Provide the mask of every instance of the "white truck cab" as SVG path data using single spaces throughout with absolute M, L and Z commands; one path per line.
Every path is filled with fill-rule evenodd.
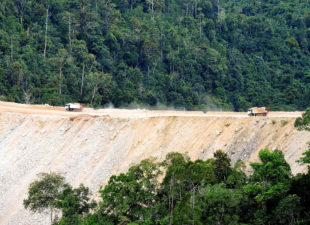
M 65 105 L 65 109 L 68 111 L 82 111 L 83 107 L 83 105 L 79 103 L 68 103 Z

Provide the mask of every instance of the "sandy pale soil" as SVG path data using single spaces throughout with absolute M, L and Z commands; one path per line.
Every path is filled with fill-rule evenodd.
M 23 209 L 22 203 L 27 194 L 27 189 L 38 173 L 52 171 L 62 173 L 68 182 L 75 187 L 82 183 L 90 187 L 96 197 L 99 187 L 106 183 L 110 175 L 124 172 L 132 165 L 147 157 L 156 157 L 161 161 L 167 153 L 174 151 L 188 154 L 193 159 L 206 159 L 212 156 L 217 149 L 222 149 L 231 156 L 233 164 L 238 158 L 248 162 L 257 160 L 258 150 L 265 148 L 282 150 L 294 173 L 307 171 L 305 166 L 300 166 L 295 162 L 307 148 L 307 143 L 310 139 L 310 132 L 299 132 L 292 126 L 297 116 L 301 116 L 301 112 L 270 112 L 267 117 L 248 117 L 246 113 L 222 112 L 207 112 L 161 111 L 108 109 L 95 110 L 86 108 L 81 112 L 66 112 L 64 108 L 38 105 L 24 105 L 4 102 L 0 102 L 0 224 L 8 224 L 12 225 L 23 224 L 29 225 L 42 224 L 49 224 L 49 216 L 44 214 L 33 214 Z

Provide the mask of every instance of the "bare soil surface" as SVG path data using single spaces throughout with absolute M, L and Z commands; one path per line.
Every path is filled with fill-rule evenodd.
M 201 111 L 184 111 L 154 110 L 136 109 L 132 110 L 120 109 L 99 109 L 97 110 L 89 108 L 85 108 L 80 112 L 70 112 L 66 111 L 64 107 L 57 107 L 46 105 L 27 105 L 8 102 L 0 102 L 0 112 L 13 112 L 27 114 L 37 114 L 46 115 L 65 116 L 67 117 L 80 115 L 101 116 L 108 116 L 116 118 L 133 118 L 154 117 L 171 116 L 194 117 L 248 117 L 247 112 L 219 112 L 211 111 L 205 113 Z M 270 112 L 267 117 L 300 117 L 303 112 Z
M 257 161 L 258 150 L 266 148 L 273 150 L 277 148 L 283 151 L 286 159 L 290 165 L 294 174 L 306 171 L 306 167 L 295 162 L 308 147 L 307 143 L 310 139 L 310 132 L 298 132 L 293 125 L 296 118 L 301 116 L 302 112 L 270 112 L 267 117 L 248 117 L 247 112 L 206 112 L 166 111 L 103 109 L 97 110 L 86 108 L 81 112 L 68 112 L 62 107 L 54 107 L 46 105 L 27 105 L 4 102 L 0 102 L 0 224 L 10 225 L 25 224 L 49 224 L 49 214 L 33 214 L 23 208 L 23 201 L 27 196 L 27 190 L 30 183 L 36 179 L 39 172 L 60 172 L 72 186 L 76 187 L 81 183 L 90 187 L 95 198 L 101 185 L 105 184 L 111 175 L 126 171 L 132 165 L 146 158 L 155 157 L 159 160 L 163 160 L 168 152 L 179 152 L 189 155 L 193 160 L 198 158 L 205 159 L 212 157 L 216 150 L 221 149 L 229 154 L 233 163 L 240 159 L 246 162 Z

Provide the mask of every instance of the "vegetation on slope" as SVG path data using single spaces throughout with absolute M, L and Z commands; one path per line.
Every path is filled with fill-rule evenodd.
M 53 205 L 62 211 L 62 218 L 54 220 L 54 224 L 64 225 L 73 224 L 126 224 L 131 225 L 146 224 L 156 224 L 160 225 L 169 224 L 294 224 L 309 224 L 310 219 L 309 212 L 310 197 L 308 193 L 308 188 L 310 184 L 310 173 L 292 176 L 289 164 L 285 161 L 282 152 L 278 150 L 271 152 L 263 149 L 259 154 L 261 162 L 257 163 L 251 163 L 254 172 L 248 177 L 242 170 L 243 164 L 240 160 L 235 166 L 231 168 L 230 161 L 225 152 L 217 151 L 212 159 L 192 161 L 178 153 L 170 153 L 162 163 L 156 163 L 151 159 L 143 161 L 139 164 L 131 167 L 127 173 L 116 176 L 111 176 L 108 183 L 100 192 L 102 198 L 97 207 L 90 201 L 88 189 L 83 186 L 73 190 L 69 184 L 56 185 L 52 190 L 59 189 L 58 195 L 53 200 Z M 36 181 L 29 187 L 29 197 L 25 201 L 25 206 L 41 204 L 42 209 L 48 208 L 45 199 L 48 185 L 42 185 L 48 182 L 48 176 L 55 177 L 55 174 L 48 174 L 40 181 Z M 34 192 L 33 188 L 37 186 L 41 184 L 41 191 Z M 158 177 L 165 172 L 162 182 Z M 92 213 L 88 211 L 93 208 Z
M 0 99 L 8 101 L 42 103 L 60 105 L 70 101 L 84 102 L 96 106 L 112 103 L 118 107 L 135 103 L 154 106 L 158 103 L 188 109 L 203 109 L 218 107 L 226 109 L 243 110 L 250 106 L 263 105 L 286 110 L 303 109 L 310 105 L 310 62 L 309 58 L 310 40 L 310 12 L 308 0 L 281 1 L 277 0 L 218 1 L 214 0 L 29 0 L 3 0 L 0 4 Z
M 282 152 L 278 150 L 271 151 L 262 149 L 259 153 L 260 162 L 250 163 L 253 172 L 248 176 L 243 171 L 244 165 L 242 161 L 237 161 L 232 168 L 229 157 L 223 151 L 217 150 L 212 159 L 191 161 L 188 157 L 178 153 L 169 153 L 163 162 L 156 162 L 152 159 L 143 160 L 140 164 L 132 166 L 127 173 L 111 176 L 106 186 L 99 191 L 102 198 L 98 205 L 89 199 L 89 189 L 81 184 L 79 188 L 74 189 L 68 184 L 64 182 L 64 178 L 58 174 L 53 173 L 47 174 L 40 174 L 41 179 L 30 184 L 28 198 L 24 200 L 24 206 L 34 212 L 49 209 L 51 213 L 51 222 L 56 225 L 79 224 L 95 225 L 102 224 L 126 224 L 130 225 L 145 224 L 156 224 L 160 225 L 183 224 L 309 224 L 310 220 L 310 197 L 308 190 L 310 183 L 310 165 L 307 173 L 293 176 L 289 165 L 285 160 Z M 310 119 L 310 112 L 308 108 L 301 118 L 296 119 L 295 125 L 298 130 L 309 130 Z M 309 149 L 298 162 L 310 164 Z M 53 209 L 60 209 L 62 217 L 53 219 L 52 215 Z

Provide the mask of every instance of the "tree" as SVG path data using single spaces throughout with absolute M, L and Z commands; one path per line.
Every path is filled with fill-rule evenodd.
M 183 220 L 182 224 L 187 224 L 186 220 L 192 224 L 199 224 L 201 213 L 199 207 L 197 203 L 199 200 L 198 196 L 202 185 L 210 184 L 214 183 L 216 179 L 212 165 L 208 163 L 201 160 L 198 160 L 194 162 L 188 160 L 182 155 L 178 153 L 172 153 L 168 154 L 164 163 L 166 165 L 167 169 L 165 177 L 163 181 L 162 186 L 164 193 L 168 199 L 169 224 L 179 224 Z
M 298 221 L 301 209 L 300 201 L 300 197 L 296 195 L 287 195 L 287 196 L 280 200 L 275 210 L 274 211 L 274 215 L 278 224 L 288 224 L 292 225 L 297 224 L 297 220 Z
M 254 171 L 250 178 L 250 183 L 244 186 L 243 185 L 243 190 L 246 195 L 248 199 L 248 205 L 246 210 L 246 214 L 253 223 L 267 223 L 267 221 L 272 220 L 276 223 L 276 219 L 272 217 L 272 213 L 278 205 L 281 199 L 285 198 L 290 189 L 291 185 L 291 178 L 292 176 L 289 164 L 285 161 L 283 153 L 277 149 L 272 152 L 268 150 L 261 150 L 259 153 L 260 162 L 250 164 Z
M 63 67 L 64 67 L 66 62 L 70 59 L 68 53 L 65 49 L 59 49 L 59 50 L 56 56 L 52 58 L 49 59 L 53 66 L 54 66 L 58 69 L 59 73 L 58 80 L 58 92 L 61 96 L 62 92 L 62 81 Z
M 294 125 L 299 131 L 303 130 L 310 131 L 310 108 L 307 108 L 305 112 L 302 115 L 302 117 L 298 117 L 295 121 Z
M 302 130 L 310 131 L 310 108 L 307 108 L 305 112 L 302 115 L 302 117 L 298 117 L 295 121 L 294 125 L 297 129 L 301 131 Z M 303 153 L 303 157 L 302 158 L 298 160 L 298 162 L 308 164 L 310 164 L 310 149 Z
M 79 187 L 74 189 L 69 185 L 65 188 L 59 196 L 59 199 L 57 203 L 57 208 L 61 209 L 62 213 L 62 217 L 58 225 L 73 224 L 80 224 L 82 221 L 82 216 L 83 216 L 96 206 L 96 204 L 94 200 L 90 201 L 89 195 L 91 194 L 88 187 L 85 187 L 82 183 Z
M 86 45 L 85 41 L 81 41 L 75 40 L 73 43 L 73 51 L 75 55 L 77 62 L 79 65 L 79 67 L 82 67 L 81 79 L 80 92 L 80 97 L 82 97 L 83 93 L 84 82 L 86 73 L 87 73 L 86 69 L 88 68 L 88 71 L 91 72 L 93 68 L 93 66 L 97 63 L 93 54 L 89 54 Z
M 241 202 L 243 197 L 242 195 L 242 191 L 237 189 L 228 189 L 222 184 L 218 184 L 214 185 L 209 185 L 201 191 L 202 210 L 203 209 L 202 215 L 202 219 L 204 222 L 204 224 L 240 224 L 240 216 L 241 208 L 240 210 Z
M 47 5 L 46 10 L 46 16 L 45 25 L 45 29 L 44 44 L 44 48 L 43 57 L 46 58 L 47 43 L 48 31 L 48 19 L 50 16 L 49 7 L 51 6 Z
M 176 170 L 182 166 L 186 162 L 184 157 L 182 154 L 178 153 L 168 153 L 165 160 L 163 163 L 167 168 L 166 174 L 164 179 L 162 183 L 162 188 L 166 193 L 168 200 L 168 209 L 169 225 L 171 225 L 173 221 L 173 214 L 178 194 L 180 190 L 180 188 L 178 188 L 179 184 L 176 177 Z
M 28 189 L 28 198 L 24 200 L 23 204 L 26 209 L 28 208 L 34 212 L 41 212 L 45 210 L 49 210 L 50 214 L 51 224 L 53 221 L 53 212 L 57 207 L 57 203 L 62 192 L 67 185 L 65 181 L 64 177 L 57 173 L 41 173 L 37 175 L 40 179 L 35 181 L 31 183 Z
M 67 11 L 63 17 L 64 20 L 67 21 L 68 25 L 68 33 L 69 49 L 69 54 L 71 57 L 72 51 L 72 26 L 73 20 L 72 16 L 73 17 L 72 13 L 68 12 Z
M 214 157 L 215 159 L 212 163 L 212 164 L 214 167 L 215 174 L 218 181 L 219 182 L 226 182 L 226 179 L 231 175 L 232 171 L 232 169 L 230 165 L 230 161 L 232 161 L 228 158 L 227 154 L 220 150 L 218 150 L 214 153 Z
M 101 192 L 102 201 L 99 212 L 101 215 L 112 216 L 119 222 L 126 217 L 130 222 L 139 221 L 146 221 L 152 219 L 156 214 L 156 210 L 158 183 L 157 179 L 160 173 L 158 165 L 151 160 L 143 160 L 141 163 L 130 168 L 127 174 L 121 174 L 118 176 L 112 175 L 108 183 Z
M 88 83 L 91 89 L 91 97 L 90 104 L 93 104 L 95 101 L 98 90 L 100 89 L 100 92 L 104 94 L 110 92 L 112 80 L 112 75 L 110 74 L 105 74 L 104 72 L 96 71 L 98 72 L 91 73 L 89 74 L 88 79 L 89 80 Z

